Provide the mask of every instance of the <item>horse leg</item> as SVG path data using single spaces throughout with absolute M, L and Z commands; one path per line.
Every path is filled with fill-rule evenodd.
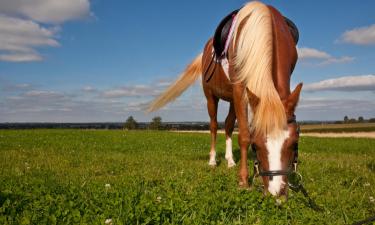
M 234 83 L 233 86 L 233 97 L 235 109 L 235 113 L 237 118 L 239 130 L 239 134 L 238 139 L 239 142 L 241 159 L 240 158 L 239 180 L 239 185 L 246 188 L 249 187 L 248 180 L 249 175 L 247 162 L 247 158 L 248 148 L 250 144 L 250 133 L 248 125 L 248 119 L 247 98 L 245 94 L 245 86 L 240 83 Z
M 217 120 L 217 115 L 218 103 L 219 99 L 211 95 L 207 97 L 207 106 L 210 119 L 210 125 L 211 141 L 210 156 L 209 165 L 212 166 L 216 166 L 216 152 L 215 148 L 216 144 L 216 138 L 218 125 Z
M 230 168 L 236 165 L 233 159 L 232 146 L 232 139 L 231 139 L 234 128 L 236 117 L 235 113 L 234 106 L 233 102 L 231 102 L 229 112 L 226 118 L 225 123 L 226 144 L 226 152 L 225 157 L 228 163 L 228 168 Z

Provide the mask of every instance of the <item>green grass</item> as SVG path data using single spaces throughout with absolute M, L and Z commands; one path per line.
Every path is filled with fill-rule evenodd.
M 263 195 L 258 187 L 254 191 L 239 190 L 237 184 L 237 169 L 227 169 L 224 154 L 225 141 L 223 135 L 219 135 L 218 146 L 219 165 L 215 170 L 208 167 L 209 134 L 204 134 L 140 131 L 48 130 L 0 130 L 0 224 L 103 224 L 106 219 L 111 218 L 114 224 L 348 224 L 375 215 L 375 202 L 371 202 L 371 197 L 375 198 L 375 140 L 343 138 L 338 139 L 302 137 L 300 141 L 300 169 L 305 181 L 305 186 L 310 195 L 323 210 L 317 211 L 311 209 L 302 194 L 290 192 L 289 201 L 280 207 L 275 204 L 274 198 Z M 237 140 L 234 140 L 236 161 L 239 157 Z

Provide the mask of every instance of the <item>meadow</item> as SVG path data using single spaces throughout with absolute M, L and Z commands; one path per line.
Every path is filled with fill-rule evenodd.
M 208 167 L 209 134 L 167 132 L 167 131 L 79 130 L 47 130 L 0 130 L 0 224 L 106 224 L 175 224 L 349 224 L 375 215 L 375 139 L 333 138 L 324 138 L 302 137 L 300 141 L 300 164 L 299 169 L 304 179 L 304 185 L 312 199 L 322 210 L 313 209 L 302 194 L 290 191 L 288 203 L 277 205 L 274 198 L 262 194 L 259 180 L 255 183 L 253 191 L 239 189 L 237 185 L 237 168 L 227 169 L 224 154 L 225 141 L 223 134 L 219 135 L 218 144 L 218 168 Z M 233 142 L 236 162 L 239 158 L 236 135 Z

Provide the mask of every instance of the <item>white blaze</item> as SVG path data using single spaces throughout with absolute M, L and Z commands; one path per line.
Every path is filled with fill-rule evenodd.
M 267 137 L 266 148 L 267 146 L 268 154 L 269 170 L 280 170 L 282 169 L 281 156 L 282 147 L 284 142 L 289 136 L 289 131 L 285 130 L 287 131 L 280 132 L 282 133 L 277 137 Z M 281 176 L 274 176 L 272 180 L 269 181 L 269 185 L 268 189 L 269 191 L 272 195 L 277 195 L 280 191 L 281 187 L 285 185 L 285 181 L 284 183 Z

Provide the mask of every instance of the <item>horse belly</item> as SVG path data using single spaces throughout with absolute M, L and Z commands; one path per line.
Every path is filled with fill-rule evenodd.
M 212 78 L 208 81 L 203 80 L 203 88 L 209 90 L 214 96 L 223 100 L 231 102 L 233 99 L 233 90 L 232 85 L 230 81 L 225 74 L 222 68 L 218 67 L 216 72 L 212 75 Z

